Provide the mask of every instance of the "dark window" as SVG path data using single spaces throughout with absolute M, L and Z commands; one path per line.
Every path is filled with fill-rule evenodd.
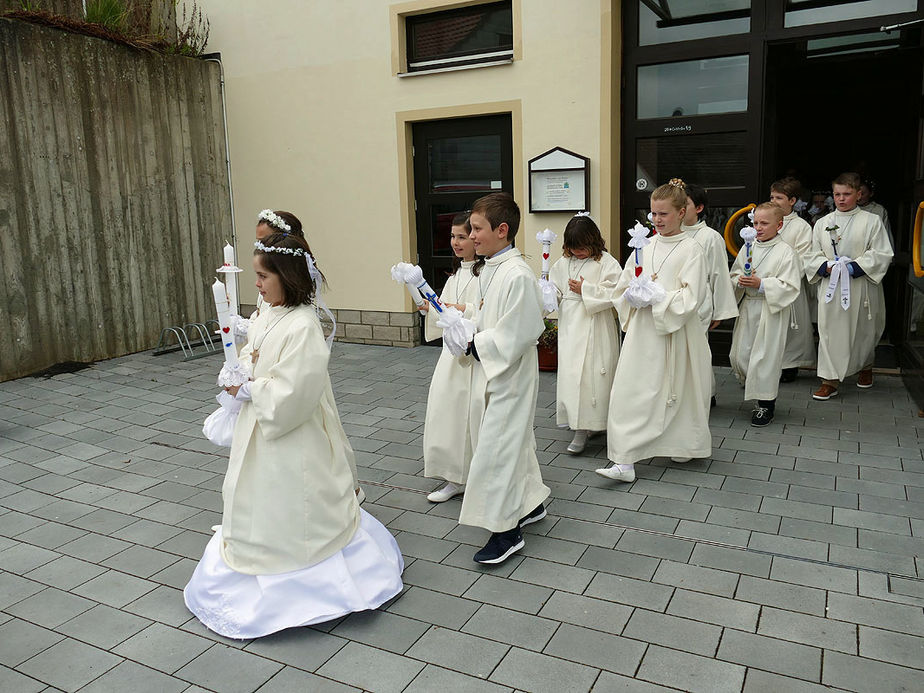
M 511 60 L 513 55 L 512 9 L 510 0 L 406 17 L 408 68 L 411 72 Z
M 637 179 L 647 181 L 647 190 L 651 190 L 662 182 L 674 177 L 698 183 L 711 191 L 744 189 L 748 170 L 754 165 L 746 160 L 746 132 L 722 132 L 711 134 L 671 136 L 638 139 L 636 143 Z

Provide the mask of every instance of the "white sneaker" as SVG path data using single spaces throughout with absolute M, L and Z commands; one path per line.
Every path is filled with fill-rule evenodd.
M 636 478 L 634 469 L 634 465 L 621 467 L 617 464 L 613 464 L 610 468 L 599 468 L 594 471 L 604 477 L 614 480 L 628 483 L 633 482 Z
M 574 432 L 573 439 L 566 449 L 570 454 L 579 454 L 585 449 L 588 436 L 588 431 L 579 429 Z
M 435 503 L 439 503 L 447 501 L 455 496 L 463 494 L 465 489 L 464 485 L 457 485 L 451 482 L 446 482 L 443 486 L 432 492 L 427 497 L 428 501 Z
M 358 503 L 361 504 L 366 500 L 366 495 L 362 488 L 358 488 L 356 491 L 356 495 Z
M 676 463 L 685 463 L 690 462 L 692 458 L 688 457 L 671 457 L 670 460 Z

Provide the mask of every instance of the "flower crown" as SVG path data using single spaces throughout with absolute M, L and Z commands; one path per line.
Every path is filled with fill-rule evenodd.
M 669 186 L 674 187 L 678 187 L 685 190 L 686 186 L 684 182 L 681 178 L 671 178 L 668 183 Z
M 266 246 L 259 240 L 257 240 L 254 245 L 255 248 L 265 253 L 279 253 L 291 255 L 297 257 L 306 255 L 306 252 L 301 248 L 293 248 L 277 246 Z
M 258 214 L 258 223 L 265 222 L 282 232 L 291 232 L 291 227 L 285 220 L 270 209 L 265 209 Z

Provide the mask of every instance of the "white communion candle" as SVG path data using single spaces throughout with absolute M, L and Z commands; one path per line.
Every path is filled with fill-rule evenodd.
M 224 265 L 216 271 L 224 274 L 231 315 L 239 315 L 238 295 L 236 274 L 241 270 L 234 265 L 234 247 L 227 242 L 223 249 Z
M 221 337 L 225 358 L 225 364 L 231 368 L 237 368 L 239 363 L 233 335 L 231 331 L 230 306 L 225 285 L 216 278 L 212 286 L 213 295 L 215 301 Z

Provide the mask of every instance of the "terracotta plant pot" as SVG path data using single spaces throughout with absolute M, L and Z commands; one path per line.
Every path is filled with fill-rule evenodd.
M 538 366 L 540 371 L 549 371 L 553 372 L 557 370 L 557 347 L 549 347 L 541 345 L 541 344 L 537 346 L 538 352 Z

